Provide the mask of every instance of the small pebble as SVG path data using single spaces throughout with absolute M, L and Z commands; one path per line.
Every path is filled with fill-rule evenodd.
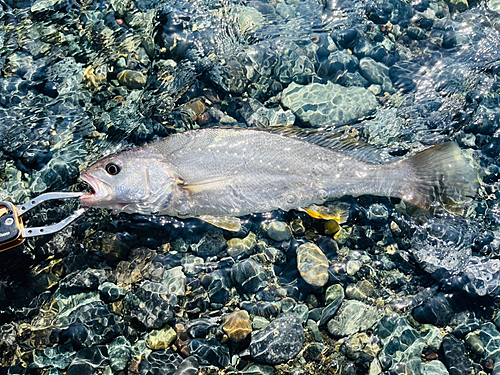
M 167 326 L 159 330 L 154 330 L 149 333 L 146 338 L 146 343 L 147 347 L 153 350 L 167 349 L 177 337 L 177 334 L 173 328 Z
M 325 285 L 328 281 L 328 271 L 329 263 L 326 257 L 318 246 L 309 242 L 300 246 L 297 251 L 297 267 L 302 278 L 310 285 L 318 287 Z
M 248 312 L 244 310 L 239 310 L 225 316 L 225 320 L 222 327 L 224 331 L 232 341 L 237 342 L 241 341 L 247 337 L 252 331 L 252 325 L 249 316 Z

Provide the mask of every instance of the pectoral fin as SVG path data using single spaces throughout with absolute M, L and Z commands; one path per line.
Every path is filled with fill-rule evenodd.
M 197 193 L 209 190 L 222 190 L 230 179 L 227 177 L 218 177 L 194 182 L 179 181 L 179 187 L 182 189 L 187 190 L 190 194 Z
M 317 219 L 330 220 L 335 220 L 340 224 L 345 223 L 348 217 L 349 212 L 347 208 L 340 205 L 322 206 L 312 205 L 308 207 L 298 209 L 305 212 L 310 216 Z
M 235 217 L 227 217 L 225 216 L 219 217 L 207 215 L 199 216 L 197 218 L 213 225 L 220 228 L 230 231 L 239 231 L 241 227 L 241 222 L 239 218 Z

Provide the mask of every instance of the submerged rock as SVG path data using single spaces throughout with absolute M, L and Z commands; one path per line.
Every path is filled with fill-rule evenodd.
M 338 312 L 328 323 L 327 328 L 331 335 L 335 337 L 343 337 L 362 331 L 364 331 L 372 327 L 377 322 L 378 314 L 378 310 L 374 307 L 368 305 L 358 301 L 354 301 L 345 301 Z
M 267 327 L 256 333 L 252 337 L 249 349 L 252 356 L 257 362 L 274 365 L 285 362 L 295 357 L 302 348 L 304 341 L 304 331 L 301 320 L 295 313 L 283 313 L 271 322 Z
M 304 86 L 293 83 L 288 86 L 283 92 L 282 99 L 282 104 L 293 111 L 302 121 L 313 127 L 319 127 L 334 124 L 337 126 L 355 123 L 360 118 L 371 114 L 378 106 L 375 96 L 369 91 L 363 88 L 357 87 L 345 87 L 329 82 L 325 84 L 314 83 Z
M 252 331 L 252 324 L 250 320 L 249 314 L 244 310 L 239 310 L 225 316 L 225 320 L 222 327 L 224 331 L 232 341 L 239 342 L 246 338 Z
M 328 271 L 329 263 L 327 258 L 318 246 L 312 243 L 306 243 L 297 248 L 297 267 L 302 278 L 310 285 L 317 287 L 321 287 L 327 283 L 329 278 Z

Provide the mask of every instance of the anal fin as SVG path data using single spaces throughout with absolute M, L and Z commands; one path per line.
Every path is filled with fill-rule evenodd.
M 340 224 L 344 223 L 347 221 L 349 214 L 349 209 L 341 202 L 337 202 L 340 204 L 334 204 L 326 206 L 311 205 L 307 207 L 303 208 L 299 208 L 298 210 L 306 212 L 310 216 L 317 219 L 330 220 L 334 220 Z
M 203 215 L 197 217 L 197 218 L 213 225 L 220 228 L 230 231 L 239 231 L 241 227 L 241 223 L 240 219 L 236 217 L 222 216 L 221 217 L 208 215 Z

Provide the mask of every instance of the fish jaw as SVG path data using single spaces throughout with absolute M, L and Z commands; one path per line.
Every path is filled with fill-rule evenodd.
M 97 206 L 102 207 L 104 202 L 111 202 L 114 196 L 113 192 L 111 188 L 108 184 L 101 180 L 87 173 L 85 173 L 80 176 L 80 179 L 88 184 L 92 189 L 94 193 L 85 194 L 79 198 L 81 204 L 85 207 L 92 207 Z

